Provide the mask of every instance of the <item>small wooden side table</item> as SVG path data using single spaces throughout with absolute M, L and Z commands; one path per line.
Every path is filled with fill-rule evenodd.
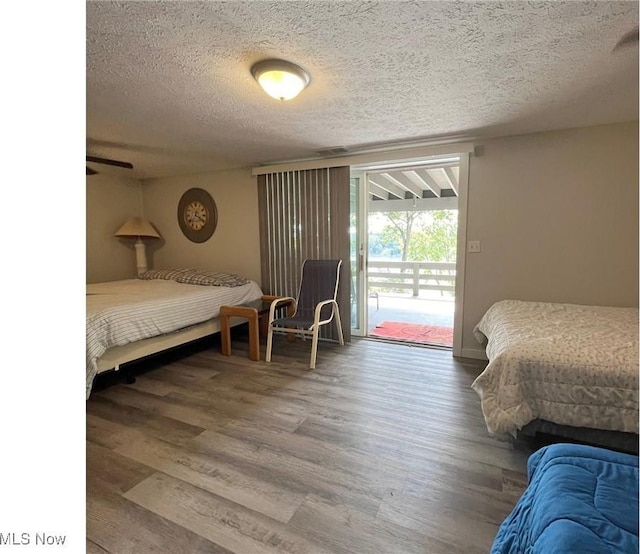
M 247 319 L 249 326 L 249 359 L 256 361 L 260 360 L 260 327 L 262 322 L 263 334 L 268 322 L 268 318 L 272 301 L 279 297 L 265 295 L 259 300 L 240 305 L 230 306 L 221 306 L 220 311 L 221 339 L 221 353 L 227 356 L 231 355 L 231 350 L 230 317 L 238 317 Z M 286 303 L 282 303 L 280 307 L 286 307 L 289 314 L 293 306 L 292 301 Z

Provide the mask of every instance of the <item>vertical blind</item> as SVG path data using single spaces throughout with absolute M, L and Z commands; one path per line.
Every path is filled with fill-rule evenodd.
M 302 264 L 305 259 L 342 259 L 338 299 L 345 340 L 350 341 L 350 299 L 349 228 L 349 166 L 273 173 L 258 176 L 262 289 L 268 294 L 296 297 L 300 282 Z M 322 326 L 321 337 L 336 339 L 335 330 L 333 326 Z

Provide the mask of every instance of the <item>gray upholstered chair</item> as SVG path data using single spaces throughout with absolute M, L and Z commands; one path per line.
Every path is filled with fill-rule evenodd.
M 288 297 L 275 300 L 270 307 L 270 311 L 266 353 L 266 361 L 270 363 L 272 349 L 274 329 L 299 334 L 312 336 L 312 341 L 310 369 L 315 369 L 319 328 L 335 320 L 339 342 L 344 346 L 344 342 L 338 304 L 336 300 L 339 282 L 340 271 L 342 260 L 306 260 L 302 267 L 302 276 L 297 299 Z M 279 304 L 285 300 L 289 301 L 293 300 L 295 312 L 291 316 L 275 318 L 275 313 Z

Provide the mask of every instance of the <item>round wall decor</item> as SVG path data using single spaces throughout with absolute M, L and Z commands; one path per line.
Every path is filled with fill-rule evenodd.
M 205 190 L 198 188 L 191 188 L 184 193 L 179 201 L 177 213 L 179 225 L 184 235 L 190 240 L 197 243 L 206 242 L 213 234 L 217 225 L 217 210 L 216 205 L 211 195 Z

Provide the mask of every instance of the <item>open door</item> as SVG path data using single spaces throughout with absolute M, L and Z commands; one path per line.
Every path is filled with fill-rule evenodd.
M 395 162 L 382 165 L 351 167 L 351 204 L 352 324 L 354 334 L 451 348 L 455 349 L 457 329 L 462 280 L 457 277 L 459 269 L 464 266 L 464 248 L 460 248 L 466 221 L 466 197 L 461 203 L 460 192 L 466 193 L 468 158 L 466 154 Z

